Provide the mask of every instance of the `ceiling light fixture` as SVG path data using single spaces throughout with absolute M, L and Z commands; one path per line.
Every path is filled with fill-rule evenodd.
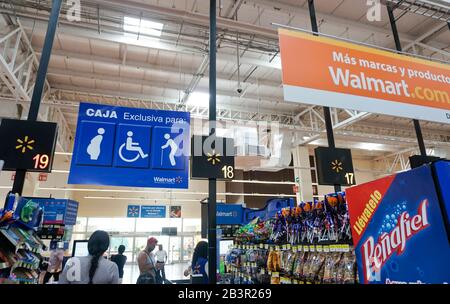
M 123 28 L 125 32 L 130 33 L 137 34 L 141 34 L 146 36 L 159 37 L 162 35 L 163 24 L 161 23 L 148 20 L 139 18 L 124 16 L 123 22 Z
M 376 150 L 381 151 L 385 150 L 385 146 L 383 144 L 373 143 L 359 143 L 358 146 L 359 149 L 362 149 L 372 151 Z
M 192 106 L 207 107 L 209 106 L 209 93 L 201 92 L 192 92 L 189 96 L 187 102 L 187 104 Z

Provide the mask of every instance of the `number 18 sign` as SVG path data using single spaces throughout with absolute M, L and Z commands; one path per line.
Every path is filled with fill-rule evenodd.
M 201 136 L 194 136 L 192 140 L 191 148 L 192 158 L 192 167 L 191 178 L 213 178 L 225 180 L 233 180 L 235 175 L 234 168 L 234 143 L 233 139 L 216 137 L 215 142 L 213 137 Z

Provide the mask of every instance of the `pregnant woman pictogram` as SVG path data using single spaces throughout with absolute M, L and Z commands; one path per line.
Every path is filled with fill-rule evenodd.
M 97 133 L 95 137 L 91 139 L 90 143 L 87 148 L 87 152 L 89 155 L 91 160 L 97 160 L 100 155 L 101 151 L 101 143 L 103 140 L 103 136 L 105 132 L 105 128 L 98 128 Z

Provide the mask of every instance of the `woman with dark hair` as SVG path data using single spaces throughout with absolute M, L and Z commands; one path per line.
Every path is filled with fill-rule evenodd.
M 109 246 L 109 236 L 107 232 L 98 230 L 92 234 L 88 241 L 88 249 L 89 255 L 84 257 L 73 257 L 68 260 L 59 281 L 60 284 L 118 284 L 119 280 L 119 273 L 117 265 L 115 263 L 103 258 L 103 255 L 107 250 Z
M 111 256 L 111 261 L 115 263 L 118 267 L 119 273 L 119 284 L 123 284 L 122 283 L 124 272 L 124 266 L 127 260 L 127 256 L 124 255 L 125 249 L 126 249 L 124 245 L 120 245 L 118 248 L 118 254 L 115 254 Z
M 198 283 L 206 284 L 209 282 L 208 275 L 208 243 L 205 241 L 201 241 L 197 243 L 197 244 L 194 250 L 191 267 L 184 272 L 186 277 L 189 273 L 192 274 L 193 282 Z M 197 279 L 200 277 L 200 280 Z M 194 281 L 194 277 L 196 277 L 195 279 Z

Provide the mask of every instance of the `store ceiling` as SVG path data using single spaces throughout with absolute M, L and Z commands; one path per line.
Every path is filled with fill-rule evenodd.
M 208 92 L 208 64 L 206 60 L 208 37 L 208 0 L 140 1 L 102 0 L 98 1 L 81 1 L 82 22 L 69 22 L 62 14 L 48 71 L 48 80 L 52 90 L 44 103 L 59 107 L 71 132 L 75 133 L 78 101 L 114 103 L 131 106 L 154 106 L 153 102 L 169 106 L 184 105 L 185 92 Z M 219 39 L 217 68 L 218 106 L 222 109 L 246 114 L 229 119 L 242 122 L 266 113 L 278 114 L 284 125 L 297 130 L 299 138 L 312 133 L 307 130 L 295 129 L 300 124 L 294 120 L 296 116 L 310 106 L 284 102 L 281 81 L 276 29 L 273 22 L 309 30 L 310 26 L 307 0 L 281 0 L 277 1 L 257 0 L 221 0 L 218 12 Z M 320 32 L 393 49 L 394 43 L 385 6 L 381 6 L 381 21 L 370 22 L 366 17 L 368 7 L 365 0 L 315 0 Z M 361 155 L 369 154 L 375 157 L 393 152 L 397 149 L 415 146 L 414 130 L 410 120 L 378 115 L 371 115 L 337 131 L 338 145 L 361 150 Z M 397 10 L 399 32 L 404 48 L 414 42 L 427 44 L 433 49 L 415 47 L 425 56 L 449 62 L 450 58 L 450 31 L 446 24 L 437 19 Z M 0 1 L 3 22 L 13 27 L 17 26 L 16 15 L 30 39 L 32 46 L 39 57 L 43 44 L 50 1 L 21 1 L 11 6 L 10 1 Z M 123 16 L 133 16 L 163 23 L 162 33 L 159 41 L 151 40 L 144 36 L 128 35 L 123 34 Z M 429 146 L 450 147 L 450 125 L 422 122 L 424 134 Z M 238 79 L 236 48 L 236 37 L 237 33 L 239 37 L 240 66 L 239 71 L 243 94 L 237 93 Z M 199 117 L 206 117 L 206 105 L 187 105 L 187 109 Z M 367 149 L 360 143 L 377 144 L 376 149 Z M 13 94 L 2 89 L 2 97 L 14 98 Z M 311 144 L 325 144 L 324 136 Z M 337 115 L 345 118 L 345 111 L 338 110 Z M 308 116 L 304 114 L 303 122 L 308 123 Z M 405 51 L 414 52 L 413 47 Z

